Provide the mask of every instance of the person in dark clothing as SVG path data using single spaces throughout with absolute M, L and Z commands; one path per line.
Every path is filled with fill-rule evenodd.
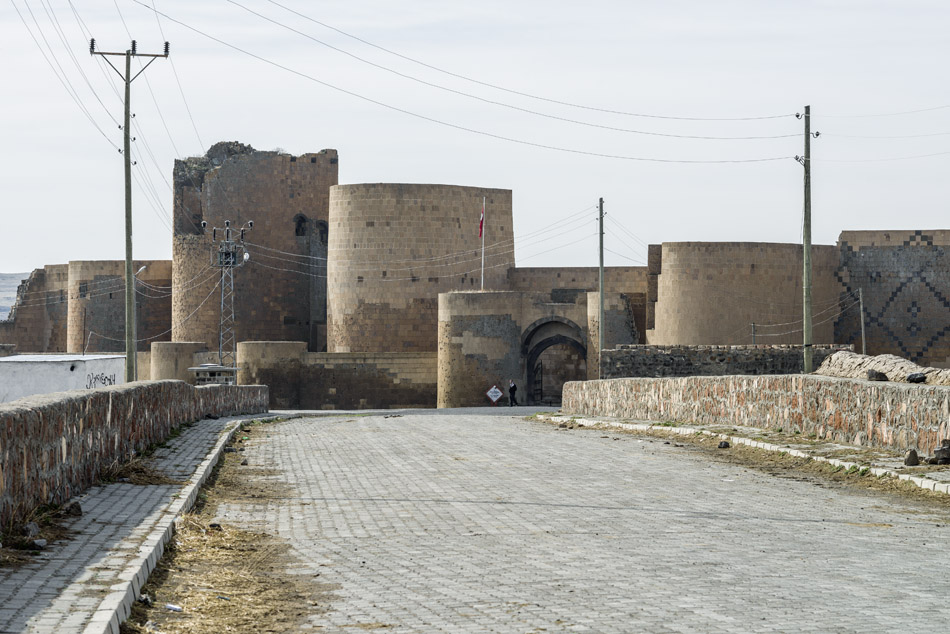
M 509 406 L 517 406 L 518 404 L 516 399 L 516 395 L 517 387 L 513 380 L 509 380 Z

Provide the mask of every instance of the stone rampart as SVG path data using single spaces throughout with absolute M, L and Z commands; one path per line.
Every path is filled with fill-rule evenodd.
M 618 379 L 568 383 L 564 386 L 562 411 L 574 415 L 607 416 L 651 421 L 753 426 L 763 428 L 777 428 L 838 442 L 885 447 L 902 450 L 913 447 L 928 453 L 940 445 L 942 439 L 950 437 L 950 387 L 887 383 L 806 375 L 743 376 Z
M 950 367 L 950 298 L 947 291 L 950 280 L 950 231 L 904 231 L 844 231 L 839 236 L 840 265 L 837 274 L 842 286 L 841 315 L 835 324 L 835 341 L 853 343 L 860 351 L 861 337 L 861 318 L 857 301 L 860 288 L 863 294 L 866 348 L 869 355 L 892 354 L 925 366 Z
M 67 265 L 48 265 L 41 269 L 36 269 L 18 286 L 16 299 L 6 320 L 0 320 L 0 343 L 15 344 L 19 353 L 65 352 L 67 335 L 66 319 L 68 302 L 67 283 L 68 276 Z
M 179 425 L 208 417 L 267 412 L 268 390 L 266 386 L 209 386 L 196 388 L 180 381 L 157 381 L 136 383 L 82 392 L 66 392 L 26 398 L 0 406 L 0 525 L 5 527 L 25 517 L 30 510 L 45 504 L 60 504 L 92 485 L 101 469 L 117 461 L 124 461 L 153 444 L 162 442 Z
M 125 352 L 125 261 L 71 261 L 68 265 L 68 312 L 66 316 L 66 352 L 75 353 Z M 136 275 L 136 336 L 138 351 L 149 351 L 150 341 L 168 341 L 171 337 L 171 282 L 172 262 L 165 260 L 134 260 L 133 273 L 145 268 Z
M 304 342 L 240 342 L 237 349 L 238 384 L 260 384 L 270 386 L 270 407 L 277 409 L 363 409 L 417 407 L 432 407 L 436 406 L 436 353 L 309 353 Z
M 641 345 L 624 345 L 616 348 L 603 351 L 604 362 L 602 378 L 665 377 L 743 375 L 796 374 L 804 371 L 801 345 L 671 346 Z M 816 367 L 835 352 L 851 350 L 851 346 L 827 345 L 815 345 L 813 358 Z

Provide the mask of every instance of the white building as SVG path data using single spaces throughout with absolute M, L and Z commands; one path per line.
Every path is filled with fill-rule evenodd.
M 0 403 L 10 402 L 27 396 L 72 390 L 84 390 L 120 384 L 124 383 L 125 355 L 31 354 L 24 354 L 0 358 Z

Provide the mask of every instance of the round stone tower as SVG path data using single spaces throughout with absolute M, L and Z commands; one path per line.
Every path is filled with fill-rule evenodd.
M 481 243 L 479 228 L 484 196 L 485 202 L 485 290 L 505 290 L 508 271 L 514 264 L 511 190 L 443 185 L 403 184 L 336 185 L 330 189 L 328 277 L 328 323 L 327 346 L 328 352 L 434 352 L 437 348 L 439 292 L 481 289 Z

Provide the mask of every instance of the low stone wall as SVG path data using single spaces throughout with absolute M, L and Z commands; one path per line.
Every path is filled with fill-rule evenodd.
M 562 411 L 575 415 L 607 416 L 661 422 L 668 421 L 731 425 L 748 425 L 762 428 L 777 427 L 840 442 L 885 447 L 902 450 L 913 447 L 930 454 L 944 438 L 950 438 L 950 387 L 887 383 L 806 375 L 778 376 L 743 376 L 618 379 L 567 383 L 563 392 Z
M 611 350 L 603 350 L 603 378 L 665 377 L 745 375 L 797 374 L 803 372 L 803 358 L 801 345 L 735 345 L 689 346 L 624 345 Z M 814 345 L 814 367 L 818 367 L 825 359 L 836 352 L 853 349 L 850 345 L 822 345 Z
M 0 406 L 0 528 L 21 520 L 33 509 L 44 504 L 60 504 L 92 485 L 101 469 L 116 461 L 123 461 L 153 444 L 163 442 L 172 430 L 183 424 L 207 417 L 267 412 L 268 390 L 266 386 L 206 386 L 197 388 L 180 381 L 140 382 L 88 391 L 64 392 L 25 398 Z

